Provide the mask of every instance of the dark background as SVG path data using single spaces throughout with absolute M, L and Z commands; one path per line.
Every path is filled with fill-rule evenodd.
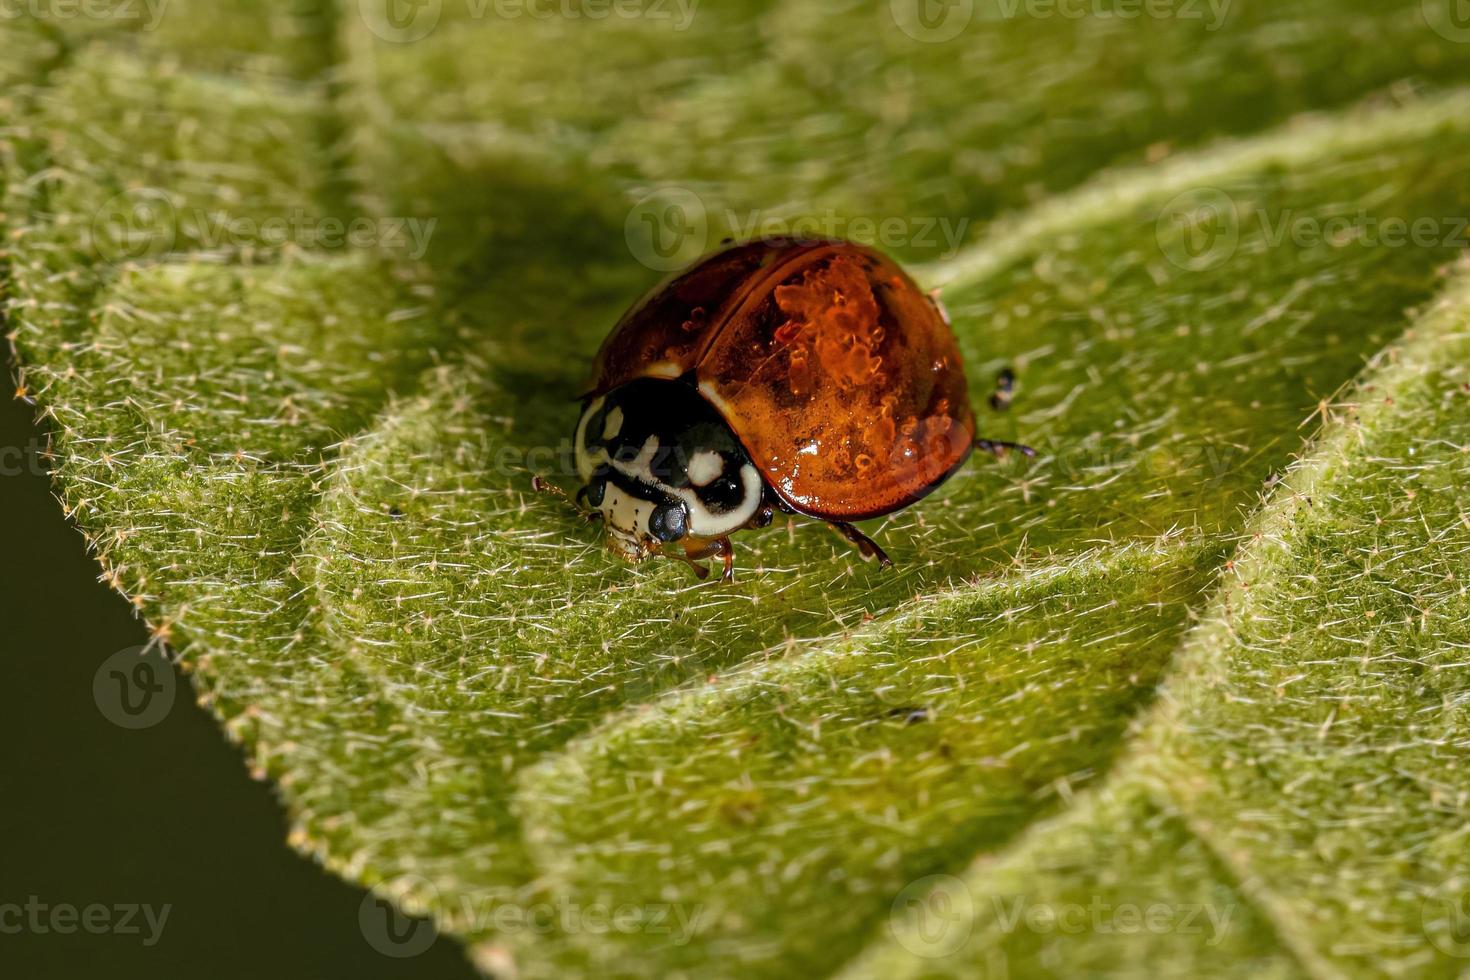
M 290 980 L 297 978 L 474 978 L 460 945 L 443 938 L 415 957 L 393 958 L 373 949 L 358 922 L 366 892 L 347 884 L 286 847 L 287 821 L 270 785 L 250 779 L 242 754 L 195 701 L 188 681 L 180 674 L 168 715 L 151 727 L 131 731 L 108 721 L 93 698 L 93 674 L 116 651 L 147 643 L 147 633 L 125 600 L 97 581 L 98 567 L 63 514 L 34 451 L 43 444 L 33 407 L 10 397 L 12 368 L 6 362 L 0 378 L 0 521 L 4 547 L 0 559 L 0 736 L 0 907 L 36 900 L 49 906 L 134 903 L 173 906 L 156 944 L 145 948 L 146 922 L 137 935 L 39 932 L 0 933 L 0 978 L 197 977 Z

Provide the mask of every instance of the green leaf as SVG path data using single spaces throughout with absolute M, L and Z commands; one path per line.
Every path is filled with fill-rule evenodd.
M 1368 973 L 1378 964 L 1451 976 L 1460 962 L 1451 912 L 1466 874 L 1464 619 L 1466 384 L 1463 287 L 1446 287 L 1470 210 L 1470 92 L 1445 86 L 1470 77 L 1470 48 L 1430 30 L 1420 4 L 1298 2 L 1237 12 L 1219 22 L 979 16 L 956 43 L 918 42 L 877 8 L 744 4 L 698 13 L 685 32 L 657 19 L 478 19 L 447 4 L 440 28 L 410 44 L 345 5 L 219 10 L 196 0 L 160 26 L 4 23 L 0 128 L 8 320 L 26 395 L 37 400 L 57 446 L 59 492 L 115 587 L 129 595 L 293 813 L 292 843 L 462 936 L 482 968 L 540 975 L 869 973 L 1145 974 Z M 1014 414 L 994 431 L 1041 447 L 1038 460 L 975 461 L 929 500 L 872 526 L 899 567 L 870 568 L 821 528 L 784 523 L 740 540 L 738 586 L 697 586 L 679 565 L 622 566 L 562 504 L 528 492 L 531 473 L 563 474 L 575 395 L 599 338 L 657 274 L 639 263 L 638 209 L 649 198 L 694 201 L 705 241 L 758 218 L 951 222 L 951 243 L 892 242 L 944 296 L 975 385 L 1012 363 L 1024 385 Z M 1234 909 L 1212 929 L 1042 931 L 1014 912 L 1103 904 Z M 941 894 L 964 934 L 928 935 Z M 1343 921 L 1370 923 L 1372 934 L 1343 940 Z M 1328 429 L 1282 481 L 1321 419 Z
M 1050 824 L 1033 827 L 1006 858 L 975 864 L 963 878 L 938 882 L 963 902 L 947 922 L 923 907 L 849 969 L 849 976 L 968 976 L 999 960 L 1021 975 L 1064 976 L 1153 972 L 1160 963 L 1179 976 L 1200 975 L 1226 955 L 1242 974 L 1460 976 L 1470 946 L 1463 928 L 1470 780 L 1462 761 L 1470 731 L 1464 675 L 1470 642 L 1466 578 L 1470 533 L 1464 490 L 1470 471 L 1470 278 L 1463 277 L 1340 404 L 1316 448 L 1291 471 L 1250 525 L 1248 538 L 1202 623 L 1189 634 L 1161 699 L 1103 793 Z M 1101 921 L 1118 925 L 1117 909 L 1165 904 L 1169 929 L 1074 933 L 1058 927 L 1016 928 L 1015 903 L 1057 909 L 1109 907 Z M 1249 920 L 1222 930 L 1208 919 L 1243 915 Z M 1186 928 L 1183 912 L 1202 910 Z

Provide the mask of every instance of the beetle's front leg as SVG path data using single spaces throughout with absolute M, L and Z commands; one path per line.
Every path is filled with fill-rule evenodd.
M 725 584 L 734 583 L 733 570 L 733 546 L 728 536 L 701 540 L 696 543 L 692 542 L 684 544 L 685 554 L 691 562 L 717 556 L 723 559 L 723 572 L 721 580 Z

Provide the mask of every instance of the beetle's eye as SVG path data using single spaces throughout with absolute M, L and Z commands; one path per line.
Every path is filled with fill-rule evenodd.
M 683 503 L 677 504 L 664 504 L 654 509 L 649 521 L 650 532 L 659 540 L 666 543 L 676 541 L 685 536 L 687 532 L 687 514 Z

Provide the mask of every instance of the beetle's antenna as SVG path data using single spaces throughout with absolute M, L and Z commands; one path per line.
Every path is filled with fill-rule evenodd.
M 591 523 L 597 522 L 603 518 L 602 513 L 598 510 L 587 506 L 583 498 L 587 490 L 586 486 L 580 489 L 574 501 L 562 488 L 551 483 L 538 475 L 533 475 L 531 483 L 532 488 L 535 492 L 547 494 L 572 503 L 574 509 L 586 522 Z
M 565 491 L 561 488 L 549 482 L 539 475 L 533 475 L 531 482 L 531 486 L 534 491 L 540 493 L 544 493 L 564 499 L 569 499 Z
M 997 375 L 995 389 L 989 400 L 992 409 L 1000 413 L 1010 408 L 1015 388 L 1016 377 L 1012 369 L 1006 366 Z M 1030 447 L 1022 444 L 978 438 L 972 443 L 973 448 L 987 452 L 997 457 L 1004 457 L 1009 451 L 1016 451 L 1028 457 L 1036 457 L 1036 451 Z
M 993 410 L 1000 412 L 1010 409 L 1015 387 L 1015 373 L 1008 367 L 1001 370 L 997 377 L 994 391 L 990 397 L 989 401 Z

